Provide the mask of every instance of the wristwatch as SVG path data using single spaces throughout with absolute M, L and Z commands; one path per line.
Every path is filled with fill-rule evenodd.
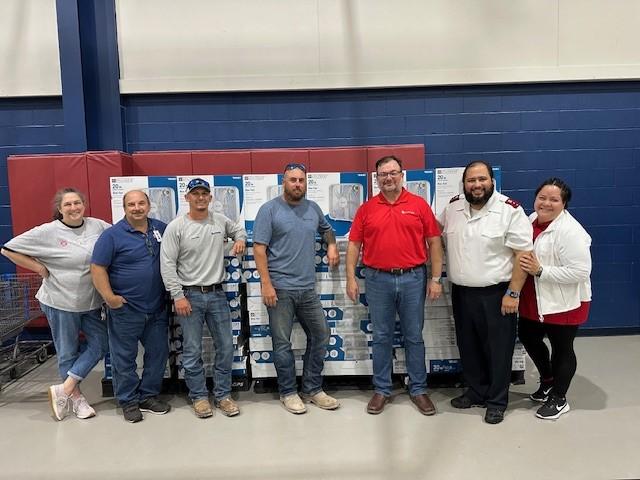
M 430 280 L 435 282 L 439 284 L 442 284 L 442 278 L 440 277 L 431 277 L 431 279 Z
M 540 277 L 543 271 L 543 267 L 541 265 L 538 270 L 535 274 L 536 277 Z
M 520 292 L 518 291 L 514 291 L 508 288 L 506 291 L 505 296 L 508 296 L 512 298 L 517 299 L 520 297 Z

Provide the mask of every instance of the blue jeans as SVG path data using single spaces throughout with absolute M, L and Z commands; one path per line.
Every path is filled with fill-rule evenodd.
M 160 393 L 168 356 L 168 318 L 166 309 L 150 314 L 139 312 L 125 303 L 120 309 L 109 309 L 108 327 L 109 331 L 109 345 L 112 364 L 114 392 L 120 405 L 125 406 L 139 403 L 147 398 L 155 396 Z M 144 349 L 142 378 L 138 378 L 136 360 L 138 352 L 138 343 L 141 343 Z
M 83 380 L 100 360 L 106 355 L 108 343 L 107 336 L 107 325 L 101 318 L 101 308 L 83 312 L 70 312 L 57 309 L 40 303 L 40 307 L 47 318 L 51 330 L 55 348 L 57 353 L 58 365 L 60 377 L 64 380 L 69 376 L 79 381 Z M 86 349 L 79 351 L 79 332 L 83 332 L 86 339 Z
M 306 350 L 303 359 L 302 394 L 312 395 L 322 390 L 322 373 L 326 351 L 329 340 L 330 334 L 319 298 L 315 290 L 288 290 L 276 289 L 277 299 L 276 307 L 268 307 L 269 321 L 273 344 L 274 360 L 277 376 L 280 396 L 286 396 L 297 392 L 295 362 L 290 340 L 293 325 L 294 317 L 298 320 L 306 334 L 307 338 Z
M 422 334 L 424 322 L 424 309 L 426 293 L 426 267 L 421 267 L 399 276 L 370 268 L 366 268 L 365 283 L 366 296 L 373 329 L 372 351 L 373 355 L 373 383 L 376 392 L 386 396 L 391 395 L 392 385 L 392 360 L 394 327 L 397 312 L 399 318 L 405 346 L 407 371 L 409 378 L 409 393 L 414 396 L 425 393 L 427 379 L 424 341 Z
M 185 296 L 191 304 L 192 311 L 190 315 L 177 317 L 182 327 L 183 337 L 183 361 L 185 372 L 185 381 L 189 391 L 189 396 L 191 400 L 207 399 L 209 395 L 207 389 L 202 356 L 202 348 L 203 326 L 205 322 L 214 341 L 215 353 L 214 378 L 214 398 L 219 401 L 229 396 L 231 392 L 233 353 L 233 340 L 229 307 L 225 292 L 221 290 L 205 293 L 193 290 L 185 290 Z

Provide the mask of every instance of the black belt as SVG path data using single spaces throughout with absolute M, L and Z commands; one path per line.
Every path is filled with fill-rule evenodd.
M 213 285 L 199 286 L 196 285 L 192 286 L 182 286 L 183 290 L 187 290 L 198 291 L 202 293 L 207 293 L 212 292 L 218 290 L 223 290 L 222 285 L 223 284 L 211 284 Z
M 423 264 L 417 266 L 402 268 L 380 269 L 381 268 L 369 267 L 368 266 L 365 268 L 371 268 L 371 269 L 397 276 L 403 275 L 403 274 L 411 272 L 415 270 L 424 268 L 426 266 Z

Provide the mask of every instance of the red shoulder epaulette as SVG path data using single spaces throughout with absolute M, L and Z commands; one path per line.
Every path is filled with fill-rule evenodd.
M 460 196 L 460 194 L 459 194 L 455 196 L 450 199 L 449 203 L 452 203 L 458 200 L 459 200 Z
M 521 204 L 517 201 L 510 198 L 505 199 L 505 203 L 513 207 L 514 208 L 518 208 L 520 205 Z

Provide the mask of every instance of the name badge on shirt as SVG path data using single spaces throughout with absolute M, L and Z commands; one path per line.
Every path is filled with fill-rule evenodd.
M 154 237 L 159 244 L 162 240 L 162 237 L 160 232 L 156 229 L 153 229 L 153 233 Z

